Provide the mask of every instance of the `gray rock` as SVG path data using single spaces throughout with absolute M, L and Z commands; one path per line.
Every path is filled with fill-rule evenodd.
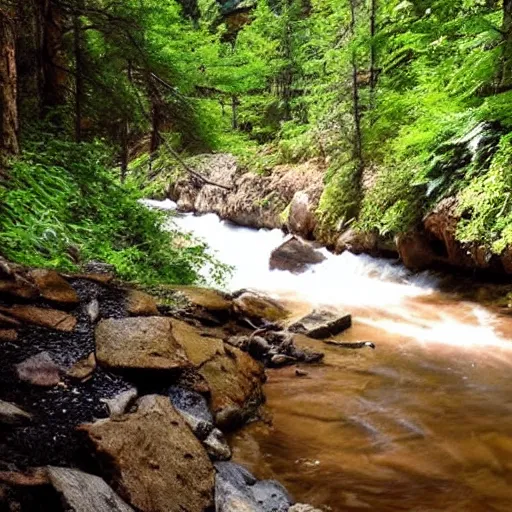
M 56 385 L 60 382 L 60 375 L 61 369 L 52 359 L 48 352 L 41 352 L 25 360 L 16 366 L 17 375 L 20 380 L 35 385 L 45 387 L 52 387 Z
M 60 495 L 67 511 L 78 512 L 133 512 L 133 509 L 129 506 L 99 477 L 76 470 L 51 466 L 47 468 L 49 477 L 53 486 Z
M 112 417 L 120 416 L 126 412 L 131 404 L 133 404 L 139 394 L 136 388 L 133 387 L 129 389 L 120 393 L 114 397 L 109 399 L 101 399 L 102 402 L 106 404 L 109 411 L 109 415 Z
M 248 471 L 240 465 L 229 462 L 221 462 L 214 465 L 217 471 L 215 487 L 215 502 L 216 512 L 287 512 L 293 501 L 284 488 L 277 482 L 268 480 L 264 481 L 259 481 Z
M 116 268 L 114 265 L 103 262 L 95 261 L 91 261 L 87 263 L 83 266 L 83 271 L 89 273 L 102 274 L 116 274 Z
M 13 403 L 7 402 L 0 400 L 0 424 L 16 425 L 23 424 L 31 421 L 32 417 L 31 415 L 23 410 Z
M 86 311 L 88 315 L 91 322 L 91 323 L 95 323 L 98 319 L 100 314 L 99 305 L 99 303 L 97 299 L 93 299 L 86 307 Z
M 221 461 L 225 461 L 231 459 L 231 450 L 224 436 L 220 430 L 215 427 L 206 438 L 203 443 L 211 459 Z
M 271 365 L 272 366 L 279 367 L 295 363 L 297 360 L 293 357 L 281 354 L 277 354 L 273 356 L 272 357 L 270 361 Z
M 304 272 L 312 265 L 323 262 L 326 258 L 322 253 L 311 244 L 294 237 L 292 237 L 272 251 L 269 262 L 270 271 L 275 269 L 287 271 L 295 274 L 299 274 Z
M 176 409 L 182 416 L 195 434 L 201 440 L 205 440 L 214 428 L 214 420 L 207 403 L 206 399 L 200 394 L 178 386 L 171 386 L 169 389 L 169 396 L 172 403 Z
M 330 336 L 334 336 L 351 327 L 351 314 L 340 312 L 336 313 L 326 310 L 315 310 L 298 321 L 289 326 L 289 331 L 304 334 L 309 337 L 317 339 L 323 339 Z

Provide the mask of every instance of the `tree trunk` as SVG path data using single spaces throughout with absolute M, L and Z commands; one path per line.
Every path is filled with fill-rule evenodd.
M 371 0 L 370 9 L 370 80 L 370 109 L 373 110 L 375 109 L 375 98 L 377 79 L 376 58 L 377 60 L 376 51 L 375 41 L 376 31 L 376 20 L 377 0 Z
M 351 57 L 352 75 L 352 94 L 354 130 L 353 151 L 353 157 L 357 165 L 358 181 L 363 169 L 362 139 L 361 120 L 361 113 L 360 98 L 358 80 L 358 71 L 357 54 L 355 49 L 353 49 Z M 355 0 L 349 0 L 351 14 L 350 31 L 353 39 L 355 37 L 356 21 L 356 11 Z
M 79 14 L 75 14 L 73 17 L 74 45 L 75 61 L 75 138 L 76 142 L 81 142 L 82 138 L 82 132 L 81 128 L 82 122 L 82 102 L 84 85 L 82 65 L 82 44 L 81 23 Z
M 65 54 L 63 46 L 63 16 L 61 11 L 56 4 L 55 0 L 40 0 L 42 4 L 43 14 L 43 44 L 42 53 L 44 80 L 43 89 L 43 106 L 51 108 L 65 105 L 66 101 L 66 89 L 68 77 L 66 70 L 66 63 Z
M 503 0 L 503 18 L 502 29 L 504 41 L 503 42 L 502 60 L 501 81 L 500 88 L 505 89 L 512 88 L 512 0 Z
M 19 153 L 18 132 L 17 78 L 16 57 L 16 43 L 15 14 L 14 9 L 9 8 L 0 9 L 0 156 Z

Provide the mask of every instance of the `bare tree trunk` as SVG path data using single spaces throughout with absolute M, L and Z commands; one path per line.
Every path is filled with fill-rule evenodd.
M 500 88 L 505 89 L 512 88 L 512 0 L 503 0 L 503 16 L 502 31 L 504 40 L 503 43 L 502 60 L 501 81 Z
M 363 169 L 362 137 L 361 122 L 361 113 L 360 98 L 358 80 L 358 73 L 357 54 L 355 49 L 353 49 L 351 57 L 352 73 L 352 98 L 354 129 L 353 152 L 353 157 L 356 162 L 359 179 Z M 353 38 L 355 36 L 356 22 L 356 11 L 355 0 L 349 0 L 351 14 L 350 31 Z
M 43 103 L 45 107 L 55 107 L 64 105 L 66 102 L 66 89 L 68 77 L 66 71 L 66 63 L 63 45 L 63 16 L 61 11 L 56 4 L 55 0 L 40 0 L 43 8 L 43 43 L 42 54 L 44 78 L 43 91 Z
M 82 138 L 82 132 L 81 128 L 82 122 L 82 102 L 84 85 L 82 63 L 82 44 L 81 23 L 79 14 L 74 14 L 73 17 L 74 44 L 75 62 L 75 138 L 76 142 L 81 142 Z
M 373 110 L 375 109 L 375 95 L 376 91 L 377 79 L 376 58 L 377 60 L 376 51 L 375 41 L 376 31 L 376 20 L 377 0 L 371 0 L 370 9 L 370 80 L 370 109 Z
M 231 96 L 232 116 L 232 129 L 235 129 L 234 130 L 238 129 L 238 116 L 237 112 L 238 100 L 235 94 Z
M 17 80 L 16 55 L 16 40 L 15 19 L 16 11 L 12 8 L 0 8 L 0 156 L 19 153 L 18 129 Z

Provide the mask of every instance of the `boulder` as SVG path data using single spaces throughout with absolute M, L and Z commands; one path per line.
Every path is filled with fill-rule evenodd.
M 42 297 L 48 300 L 58 302 L 69 304 L 78 304 L 80 300 L 76 292 L 67 281 L 56 272 L 52 270 L 42 269 L 35 269 L 30 272 L 30 275 L 36 284 Z
M 304 191 L 298 191 L 294 195 L 289 207 L 289 213 L 287 221 L 287 226 L 290 232 L 298 235 L 307 239 L 312 237 L 317 225 L 317 219 L 315 213 L 317 205 L 316 202 L 312 201 L 309 194 Z
M 27 305 L 15 305 L 9 308 L 0 307 L 0 312 L 3 313 L 20 321 L 54 330 L 69 332 L 73 330 L 77 321 L 75 317 L 59 310 L 43 308 Z
M 154 298 L 147 293 L 137 290 L 127 290 L 126 295 L 126 311 L 129 315 L 136 316 L 158 316 L 159 314 L 157 304 Z
M 0 400 L 0 424 L 17 425 L 26 423 L 31 422 L 32 416 L 16 405 L 12 403 Z
M 240 465 L 229 462 L 220 462 L 214 465 L 217 472 L 215 483 L 215 512 L 287 512 L 293 501 L 282 485 L 275 481 L 259 481 L 248 471 Z
M 108 409 L 110 417 L 116 417 L 120 416 L 126 412 L 130 406 L 134 403 L 138 396 L 138 392 L 136 388 L 132 387 L 118 394 L 112 398 L 104 398 L 100 400 L 105 403 Z
M 89 356 L 80 360 L 73 365 L 65 374 L 70 378 L 75 379 L 81 381 L 85 381 L 89 379 L 95 371 L 96 367 L 96 359 L 93 351 Z
M 244 291 L 236 297 L 233 302 L 235 310 L 239 315 L 259 322 L 262 321 L 274 322 L 288 317 L 290 313 L 277 301 L 263 294 L 252 291 Z
M 17 375 L 20 380 L 33 385 L 44 387 L 52 387 L 56 385 L 60 382 L 60 377 L 61 369 L 53 360 L 48 352 L 41 352 L 25 360 L 16 366 Z
M 277 269 L 291 272 L 295 274 L 299 274 L 304 272 L 312 265 L 323 262 L 326 258 L 322 252 L 317 249 L 311 244 L 303 241 L 295 237 L 292 237 L 277 248 L 272 251 L 269 262 L 269 268 L 272 270 Z
M 50 482 L 59 494 L 66 511 L 73 512 L 133 512 L 133 509 L 124 502 L 102 479 L 97 476 L 85 473 L 78 470 L 66 468 L 49 466 L 47 470 Z
M 406 267 L 412 270 L 423 270 L 430 267 L 435 259 L 435 255 L 426 239 L 425 235 L 417 232 L 399 234 L 395 239 L 400 258 Z
M 181 416 L 174 408 L 167 397 L 155 395 L 147 395 L 139 400 L 137 412 L 121 416 L 115 420 L 109 419 L 81 426 L 80 430 L 87 433 L 101 461 L 112 486 L 121 497 L 141 512 L 200 512 L 211 506 L 213 501 L 214 475 L 213 467 L 205 451 Z
M 96 352 L 97 363 L 105 367 L 118 370 L 171 370 L 189 367 L 190 364 L 182 347 L 173 336 L 171 319 L 162 317 L 132 317 L 134 318 L 108 319 L 100 321 L 95 330 Z
M 232 455 L 231 450 L 222 432 L 218 429 L 214 428 L 203 442 L 208 454 L 212 460 L 221 461 L 226 461 L 230 459 Z
M 198 371 L 208 384 L 211 392 L 211 408 L 213 412 L 216 425 L 223 430 L 229 430 L 240 426 L 255 415 L 264 398 L 261 386 L 265 379 L 263 366 L 245 353 L 233 347 L 225 346 L 223 355 L 219 355 L 204 363 Z
M 288 327 L 291 332 L 303 334 L 311 338 L 322 339 L 336 335 L 351 327 L 351 314 L 339 312 L 335 313 L 327 310 L 315 310 Z

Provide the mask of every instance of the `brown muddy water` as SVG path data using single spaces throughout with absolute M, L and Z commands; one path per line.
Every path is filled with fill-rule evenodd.
M 512 338 L 512 317 L 498 316 L 477 306 L 435 292 L 426 296 L 405 299 L 398 316 L 385 309 L 353 307 L 354 327 L 336 339 L 344 341 L 372 340 L 378 349 L 350 350 L 327 346 L 321 342 L 309 342 L 309 346 L 322 347 L 326 354 L 325 365 L 303 368 L 310 374 L 306 377 L 297 377 L 293 368 L 270 371 L 266 389 L 271 425 L 260 423 L 251 425 L 233 437 L 235 460 L 245 464 L 261 478 L 279 478 L 298 501 L 309 503 L 327 511 L 454 511 L 479 512 L 512 511 Z
M 358 350 L 340 349 L 313 340 L 307 343 L 326 352 L 325 364 L 305 367 L 308 377 L 296 377 L 294 368 L 269 371 L 265 389 L 270 423 L 256 422 L 233 436 L 234 460 L 248 466 L 259 478 L 276 478 L 288 488 L 297 501 L 310 503 L 325 511 L 512 512 L 512 316 L 486 309 L 483 305 L 465 300 L 474 283 L 456 282 L 446 288 L 453 293 L 440 292 L 440 277 L 429 273 L 413 275 L 396 263 L 347 253 L 337 256 L 325 252 L 326 260 L 300 276 L 267 269 L 270 252 L 284 240 L 281 231 L 252 230 L 232 225 L 211 214 L 202 216 L 180 215 L 170 222 L 206 240 L 221 260 L 236 267 L 227 288 L 257 288 L 293 302 L 291 308 L 297 315 L 321 304 L 351 311 L 355 325 L 337 339 L 344 341 L 373 341 L 378 348 Z M 172 209 L 176 206 L 168 201 L 149 205 Z

